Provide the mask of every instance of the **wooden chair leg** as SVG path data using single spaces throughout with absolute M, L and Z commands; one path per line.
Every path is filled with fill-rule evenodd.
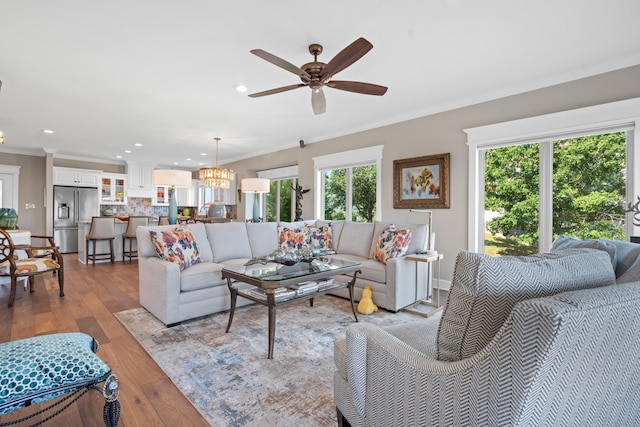
M 132 251 L 132 245 L 133 239 L 131 238 L 129 238 L 129 262 L 131 265 L 133 256 Z
M 9 300 L 8 305 L 9 309 L 10 308 L 14 306 L 15 297 L 16 293 L 17 281 L 16 277 L 11 277 L 11 287 Z
M 126 252 L 125 250 L 126 238 L 123 233 L 122 242 L 122 249 L 123 247 L 122 256 L 122 261 L 124 264 L 125 260 L 125 256 Z
M 96 240 L 93 240 L 93 251 L 92 260 L 92 264 L 95 268 L 96 249 Z
M 35 276 L 30 276 L 29 279 L 29 291 L 30 293 L 34 293 L 35 289 L 34 288 L 35 280 Z
M 114 239 L 110 239 L 109 241 L 110 245 L 110 259 L 112 264 L 114 264 L 115 260 L 114 248 L 113 243 L 114 243 Z

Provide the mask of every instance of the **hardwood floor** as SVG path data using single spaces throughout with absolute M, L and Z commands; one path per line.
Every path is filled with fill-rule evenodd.
M 98 354 L 118 377 L 120 386 L 121 416 L 119 426 L 205 426 L 209 425 L 145 351 L 113 315 L 113 313 L 138 307 L 138 274 L 137 263 L 98 264 L 94 267 L 79 263 L 75 254 L 64 254 L 65 297 L 59 298 L 56 277 L 46 274 L 36 276 L 35 293 L 23 292 L 20 287 L 16 294 L 15 307 L 7 308 L 10 285 L 0 285 L 0 343 L 50 333 L 79 331 L 94 336 L 100 343 Z M 56 426 L 103 426 L 102 409 L 105 401 L 99 392 L 91 391 L 45 425 Z M 34 406 L 0 417 L 0 423 L 11 421 L 21 416 L 41 409 L 41 405 Z M 36 423 L 40 418 L 34 417 L 29 424 Z

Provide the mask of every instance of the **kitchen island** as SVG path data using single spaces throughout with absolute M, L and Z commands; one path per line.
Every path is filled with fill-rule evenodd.
M 123 236 L 125 233 L 128 225 L 128 221 L 124 221 L 116 218 L 115 223 L 114 256 L 116 262 L 121 262 L 123 257 Z M 78 260 L 82 263 L 86 263 L 86 237 L 90 230 L 91 226 L 91 221 L 80 222 L 78 229 Z M 96 253 L 109 253 L 109 241 L 96 241 Z M 157 225 L 157 218 L 150 218 L 149 225 Z M 96 263 L 105 262 L 110 262 L 108 258 L 103 260 L 96 260 Z M 133 247 L 135 251 L 137 248 L 137 241 L 134 240 Z M 93 246 L 93 242 L 90 242 L 89 250 L 92 251 Z

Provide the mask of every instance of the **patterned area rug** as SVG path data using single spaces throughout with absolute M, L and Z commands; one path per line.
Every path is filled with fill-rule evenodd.
M 256 305 L 237 308 L 230 332 L 225 334 L 228 312 L 219 313 L 185 322 L 172 328 L 167 328 L 143 308 L 134 309 L 116 313 L 116 317 L 122 322 L 184 394 L 213 426 L 335 426 L 337 422 L 333 396 L 333 340 L 344 336 L 346 327 L 354 322 L 349 302 L 342 298 L 323 296 L 314 300 L 314 307 L 309 307 L 308 300 L 278 308 L 277 312 L 274 360 L 267 359 L 267 307 Z M 421 317 L 404 312 L 392 313 L 381 310 L 368 316 L 359 315 L 360 321 L 383 326 L 419 320 Z

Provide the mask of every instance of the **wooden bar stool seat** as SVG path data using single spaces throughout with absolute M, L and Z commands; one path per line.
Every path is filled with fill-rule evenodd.
M 86 254 L 87 264 L 91 259 L 94 267 L 96 260 L 110 259 L 112 265 L 115 261 L 114 248 L 113 244 L 115 237 L 115 217 L 92 217 L 92 221 L 90 230 L 86 237 Z M 109 253 L 96 253 L 96 241 L 109 241 Z M 93 252 L 89 253 L 89 242 L 93 241 Z

